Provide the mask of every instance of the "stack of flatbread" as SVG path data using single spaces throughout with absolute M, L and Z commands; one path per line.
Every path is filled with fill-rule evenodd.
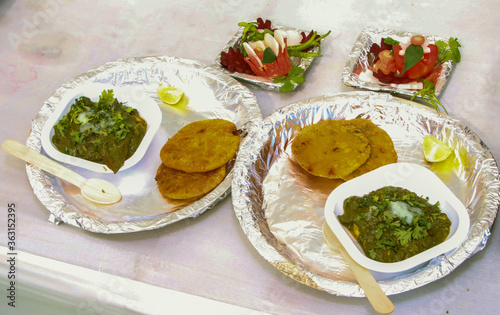
M 185 126 L 166 142 L 160 151 L 161 164 L 158 169 L 155 177 L 160 193 L 165 197 L 172 199 L 189 199 L 201 196 L 209 192 L 222 182 L 226 175 L 226 165 L 235 155 L 239 147 L 240 141 L 239 133 L 235 124 L 223 119 L 208 119 L 191 123 Z
M 307 126 L 300 131 L 292 142 L 292 153 L 296 160 L 305 170 L 314 175 L 327 178 L 348 180 L 359 176 L 384 165 L 397 162 L 397 155 L 391 138 L 386 131 L 366 119 L 359 118 L 348 120 L 331 120 L 321 121 L 315 124 Z

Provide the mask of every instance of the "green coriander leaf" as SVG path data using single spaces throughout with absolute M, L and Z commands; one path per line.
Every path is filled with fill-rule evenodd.
M 435 44 L 438 48 L 438 52 L 439 52 L 438 56 L 438 60 L 442 62 L 445 58 L 447 49 L 448 47 L 448 43 L 444 42 L 446 41 L 439 40 L 435 42 Z
M 390 223 L 393 219 L 397 218 L 397 214 L 396 216 L 392 211 L 388 210 L 384 211 L 383 215 L 385 219 L 385 221 Z
M 389 239 L 385 238 L 378 241 L 376 243 L 375 247 L 378 248 L 387 250 L 388 249 L 394 249 L 394 248 L 396 244 L 394 239 Z
M 375 259 L 376 258 L 376 254 L 375 250 L 371 249 L 369 252 L 369 256 L 371 259 Z
M 283 83 L 287 80 L 287 76 L 280 76 L 282 77 L 278 77 L 273 80 L 273 83 Z
M 446 113 L 448 113 L 446 109 L 440 102 L 437 98 L 435 92 L 435 88 L 433 82 L 427 79 L 418 79 L 423 82 L 424 86 L 421 90 L 415 93 L 410 100 L 412 100 L 417 96 L 421 96 L 422 100 L 433 106 L 435 110 L 439 112 L 439 106 L 440 106 L 444 109 Z
M 394 232 L 394 237 L 395 235 L 402 246 L 408 246 L 409 242 L 411 241 L 412 233 L 410 228 L 407 230 L 405 230 L 399 229 Z
M 102 106 L 103 109 L 107 109 L 111 108 L 115 100 L 112 89 L 108 90 L 104 90 L 101 94 L 98 102 L 100 106 Z
M 461 59 L 461 55 L 460 52 L 459 47 L 461 47 L 460 43 L 459 43 L 457 38 L 450 38 L 449 41 L 449 46 L 453 57 L 452 61 L 456 63 L 459 63 Z
M 283 83 L 287 80 L 287 76 L 283 76 L 275 78 L 274 77 L 273 83 Z
M 362 213 L 358 215 L 355 220 L 357 221 L 361 220 L 366 217 L 367 213 Z
M 424 56 L 423 47 L 419 45 L 410 44 L 406 49 L 404 57 L 404 67 L 402 73 L 404 73 L 409 69 L 416 65 L 423 57 Z
M 392 46 L 397 45 L 400 43 L 400 42 L 390 37 L 386 37 L 385 39 L 384 37 L 384 43 Z
M 72 131 L 70 135 L 71 137 L 72 142 L 75 144 L 81 144 L 82 140 L 83 142 L 84 137 L 83 133 L 82 133 L 78 131 Z
M 459 63 L 461 59 L 461 54 L 459 48 L 461 46 L 457 39 L 458 38 L 450 38 L 448 42 L 442 41 L 443 40 L 436 41 L 436 44 L 438 48 L 439 53 L 438 57 L 438 61 L 441 62 L 451 61 L 457 63 Z
M 290 81 L 295 84 L 302 84 L 307 80 L 302 76 L 292 76 L 291 78 L 290 76 Z
M 283 93 L 290 92 L 293 90 L 294 86 L 294 84 L 289 81 L 286 81 L 279 89 L 279 91 Z
M 290 70 L 288 75 L 291 76 L 297 76 L 302 74 L 306 71 L 302 68 L 297 66 L 295 66 Z
M 295 66 L 289 72 L 287 76 L 282 76 L 274 79 L 272 83 L 281 83 L 282 85 L 279 90 L 280 92 L 284 93 L 293 91 L 294 87 L 297 85 L 304 83 L 306 80 L 302 75 L 303 72 L 304 74 L 304 69 L 299 67 Z
M 428 236 L 428 233 L 426 228 L 419 225 L 417 225 L 411 234 L 412 238 L 417 240 L 418 239 L 424 238 L 424 237 Z

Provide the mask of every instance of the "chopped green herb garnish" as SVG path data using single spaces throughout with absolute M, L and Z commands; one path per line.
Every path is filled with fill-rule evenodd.
M 385 37 L 384 39 L 384 43 L 392 46 L 400 44 L 400 42 L 390 37 Z
M 457 38 L 450 38 L 448 42 L 447 42 L 440 40 L 436 41 L 435 45 L 436 44 L 438 48 L 439 53 L 438 58 L 438 62 L 442 62 L 451 61 L 457 63 L 459 63 L 461 59 L 461 54 L 459 48 L 461 46 Z
M 423 82 L 423 88 L 419 91 L 414 94 L 411 99 L 412 100 L 417 96 L 421 96 L 422 100 L 431 105 L 435 108 L 435 110 L 439 112 L 439 107 L 441 107 L 446 111 L 444 112 L 448 113 L 446 109 L 437 98 L 436 94 L 435 93 L 435 87 L 431 80 L 425 79 L 418 79 Z
M 282 83 L 282 85 L 279 90 L 284 93 L 286 92 L 290 92 L 294 89 L 295 85 L 297 85 L 301 84 L 305 82 L 305 78 L 302 74 L 306 71 L 302 68 L 297 66 L 294 66 L 289 72 L 287 76 L 278 77 L 273 80 L 274 83 Z

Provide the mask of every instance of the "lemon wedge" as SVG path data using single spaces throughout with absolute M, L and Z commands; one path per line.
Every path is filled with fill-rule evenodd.
M 443 161 L 449 157 L 452 152 L 450 147 L 440 140 L 432 136 L 428 135 L 424 137 L 423 147 L 423 151 L 425 159 L 430 162 L 438 162 Z
M 157 89 L 157 91 L 158 95 L 163 102 L 169 105 L 173 105 L 177 104 L 181 100 L 184 95 L 183 91 L 173 86 L 162 86 L 160 85 Z

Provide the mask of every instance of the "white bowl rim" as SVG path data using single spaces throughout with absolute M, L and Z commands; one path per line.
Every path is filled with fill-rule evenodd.
M 363 175 L 341 184 L 330 194 L 325 205 L 325 218 L 327 223 L 352 258 L 362 266 L 370 270 L 385 273 L 394 273 L 411 269 L 453 249 L 457 248 L 467 236 L 470 224 L 470 220 L 467 210 L 463 204 L 441 180 L 438 176 L 426 167 L 413 163 L 399 162 L 383 166 Z M 386 186 L 393 186 L 405 188 L 423 197 L 429 197 L 429 202 L 434 203 L 439 200 L 442 212 L 446 213 L 452 222 L 452 230 L 447 240 L 425 251 L 400 262 L 386 263 L 376 261 L 366 256 L 356 243 L 348 231 L 338 220 L 337 215 L 343 214 L 343 201 L 350 196 L 360 196 Z

